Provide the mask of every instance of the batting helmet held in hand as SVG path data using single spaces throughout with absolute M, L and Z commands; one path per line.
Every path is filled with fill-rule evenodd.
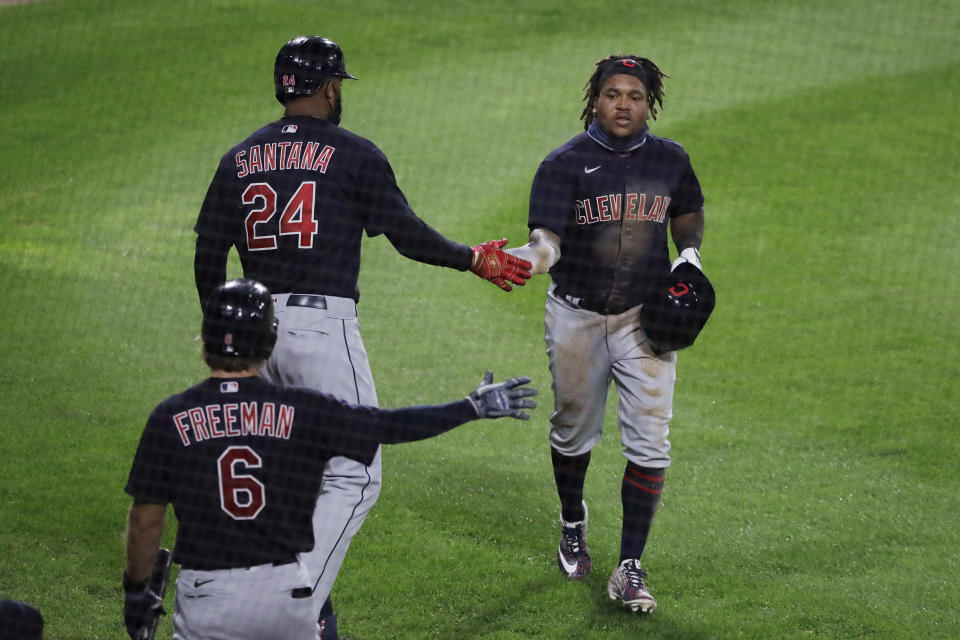
M 692 345 L 706 323 L 715 305 L 715 292 L 713 286 L 702 271 L 691 263 L 681 263 L 659 284 L 654 293 L 643 305 L 640 312 L 640 322 L 642 329 L 656 349 L 662 352 L 682 349 Z
M 204 307 L 201 337 L 207 353 L 230 357 L 256 357 L 266 359 L 271 354 L 277 338 L 277 322 L 270 293 L 264 285 L 252 279 L 236 279 L 221 284 L 209 296 Z
M 357 78 L 345 70 L 344 59 L 341 48 L 334 41 L 318 36 L 299 36 L 285 43 L 278 53 L 275 64 L 274 74 L 275 86 L 277 100 L 284 105 L 289 98 L 310 96 L 314 95 L 329 78 Z

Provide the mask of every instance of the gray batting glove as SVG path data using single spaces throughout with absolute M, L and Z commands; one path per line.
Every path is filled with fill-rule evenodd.
M 487 418 L 512 417 L 518 419 L 526 420 L 530 418 L 529 414 L 525 413 L 520 409 L 531 409 L 537 406 L 535 401 L 523 399 L 538 394 L 537 388 L 522 387 L 530 382 L 530 377 L 516 377 L 500 383 L 493 383 L 493 371 L 487 371 L 477 389 L 470 393 L 467 398 L 477 413 L 479 418 Z

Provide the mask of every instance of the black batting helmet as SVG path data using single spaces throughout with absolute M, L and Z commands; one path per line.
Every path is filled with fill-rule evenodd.
M 271 295 L 264 285 L 252 279 L 236 279 L 221 284 L 209 296 L 204 307 L 201 337 L 207 353 L 221 356 L 267 358 L 271 353 L 277 338 L 277 327 Z
M 318 36 L 297 36 L 283 45 L 277 55 L 274 72 L 275 88 L 277 100 L 284 104 L 292 97 L 312 96 L 317 92 L 326 80 L 333 77 L 357 79 L 345 70 L 343 51 L 334 41 Z
M 641 327 L 655 348 L 661 351 L 670 351 L 682 349 L 692 345 L 708 319 L 715 305 L 715 292 L 713 286 L 701 270 L 689 263 L 682 263 L 663 279 L 649 299 L 641 306 L 640 317 Z
M 2 599 L 0 605 L 0 640 L 42 640 L 44 627 L 44 620 L 42 614 L 31 604 L 17 600 Z

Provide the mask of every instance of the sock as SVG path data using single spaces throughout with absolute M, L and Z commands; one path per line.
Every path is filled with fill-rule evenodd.
M 330 614 L 329 616 L 321 618 L 318 623 L 320 640 L 339 640 L 337 625 L 337 614 Z
M 332 602 L 329 595 L 321 609 L 318 620 L 319 634 L 320 640 L 338 640 L 337 617 L 333 609 Z
M 332 599 L 328 596 L 321 609 L 319 616 L 320 620 L 334 614 L 332 604 Z
M 643 552 L 660 498 L 664 482 L 665 470 L 641 467 L 628 461 L 623 477 L 621 493 L 623 509 L 620 561 L 632 558 L 639 559 Z
M 561 506 L 561 518 L 567 522 L 577 522 L 584 519 L 585 515 L 583 508 L 583 486 L 590 459 L 590 452 L 577 456 L 564 456 L 551 447 L 551 456 L 555 479 Z

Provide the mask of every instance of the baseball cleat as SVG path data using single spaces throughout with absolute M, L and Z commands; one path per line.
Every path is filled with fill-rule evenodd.
M 639 560 L 628 559 L 623 561 L 614 571 L 608 582 L 608 594 L 611 600 L 621 599 L 625 607 L 629 607 L 633 612 L 650 613 L 657 607 L 656 601 L 646 588 L 643 580 L 647 574 L 641 567 Z
M 567 578 L 573 580 L 581 580 L 589 574 L 592 567 L 592 563 L 586 539 L 587 522 L 588 520 L 586 503 L 583 502 L 584 518 L 578 522 L 566 522 L 561 518 L 561 537 L 558 550 L 557 560 L 558 566 Z

